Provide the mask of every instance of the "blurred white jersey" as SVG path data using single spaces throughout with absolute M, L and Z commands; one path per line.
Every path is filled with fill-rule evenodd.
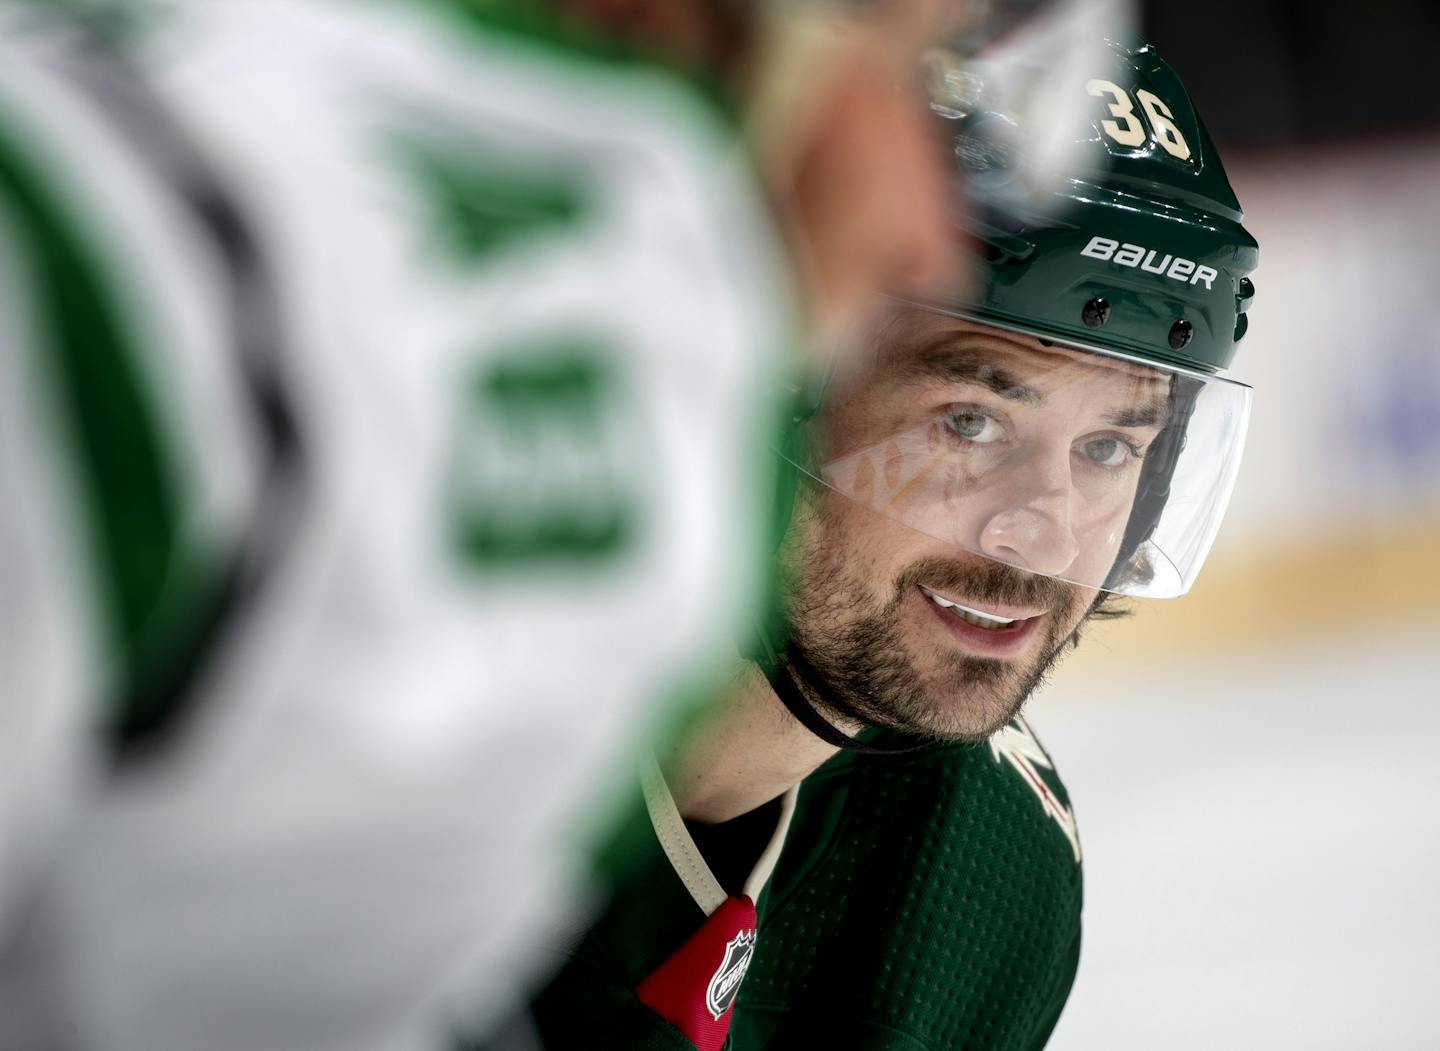
M 733 129 L 692 85 L 650 66 L 591 57 L 475 21 L 460 3 L 314 0 L 182 0 L 142 5 L 124 34 L 102 40 L 66 26 L 48 4 L 0 0 L 0 947 L 0 1046 L 156 1049 L 443 1047 L 503 1009 L 533 972 L 536 933 L 577 907 L 579 840 L 628 771 L 628 749 L 667 699 L 713 674 L 759 591 L 777 379 L 792 320 L 787 283 Z

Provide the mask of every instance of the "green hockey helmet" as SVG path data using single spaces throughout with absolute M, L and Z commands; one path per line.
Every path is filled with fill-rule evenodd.
M 932 107 L 953 150 L 960 187 L 957 239 L 974 251 L 976 281 L 957 294 L 899 306 L 868 342 L 874 353 L 833 376 L 814 422 L 812 474 L 831 489 L 949 545 L 1035 573 L 1094 589 L 1166 598 L 1188 590 L 1213 542 L 1236 478 L 1249 416 L 1250 388 L 1221 376 L 1245 332 L 1258 252 L 1212 143 L 1174 72 L 1146 43 L 1108 41 L 1070 88 L 1085 110 L 1080 130 L 1056 136 L 1046 114 L 1027 113 L 1013 76 L 989 78 L 985 68 L 939 51 L 930 56 Z
M 1177 76 L 1149 44 L 1110 42 L 1111 68 L 1086 79 L 1082 90 L 1092 101 L 1089 124 L 1065 154 L 1066 173 L 1050 173 L 1050 193 L 1034 192 L 1035 181 L 1005 162 L 1020 152 L 995 143 L 995 127 L 1015 133 L 1012 120 L 988 109 L 984 85 L 961 76 L 961 95 L 952 94 L 956 79 L 951 69 L 938 74 L 936 112 L 967 182 L 971 204 L 965 226 L 981 247 L 982 284 L 960 304 L 973 316 L 1020 330 L 1108 349 L 1208 374 L 1227 368 L 1247 326 L 1246 311 L 1254 291 L 1248 276 L 1258 262 L 1257 242 L 1242 226 L 1242 213 L 1213 144 Z M 931 60 L 945 70 L 943 54 Z

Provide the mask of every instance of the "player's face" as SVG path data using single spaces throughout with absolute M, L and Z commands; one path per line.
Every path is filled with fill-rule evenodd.
M 977 739 L 995 731 L 1015 714 L 1092 609 L 1125 532 L 1145 447 L 1161 429 L 1167 387 L 1153 374 L 1006 332 L 915 311 L 889 327 L 879 364 L 825 411 L 821 454 L 827 484 L 803 498 L 788 551 L 792 641 L 824 679 L 821 694 L 841 713 L 869 723 L 952 738 Z

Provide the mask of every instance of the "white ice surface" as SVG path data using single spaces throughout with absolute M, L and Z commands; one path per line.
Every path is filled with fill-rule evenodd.
M 1080 974 L 1050 1051 L 1138 1049 L 1305 1049 L 1309 1051 L 1405 1051 L 1440 1048 L 1435 1018 L 1440 985 L 1440 650 L 1433 629 L 1400 638 L 1328 641 L 1309 650 L 1221 661 L 1071 688 L 1062 669 L 1032 710 L 1032 723 L 1056 761 L 1077 810 L 1086 866 L 1085 934 Z

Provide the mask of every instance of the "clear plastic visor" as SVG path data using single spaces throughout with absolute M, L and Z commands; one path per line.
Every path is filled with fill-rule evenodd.
M 807 462 L 796 465 L 830 490 L 939 542 L 1030 572 L 1090 588 L 1146 597 L 1175 597 L 1188 591 L 1215 538 L 1235 481 L 1249 417 L 1251 388 L 1231 380 L 1163 367 L 1098 349 L 1057 344 L 971 320 L 907 309 L 880 328 L 869 351 L 830 378 L 818 411 L 808 424 Z

